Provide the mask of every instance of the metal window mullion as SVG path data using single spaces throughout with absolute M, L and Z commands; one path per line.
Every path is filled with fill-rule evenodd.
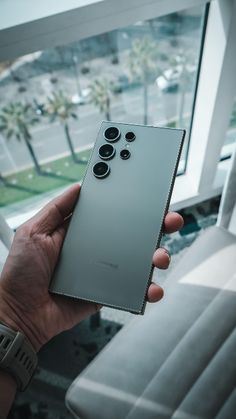
M 214 187 L 214 181 L 218 164 L 220 157 L 220 152 L 223 145 L 235 95 L 236 54 L 235 53 L 236 26 L 234 23 L 236 19 L 236 0 L 216 0 L 211 3 L 206 34 L 196 101 L 189 152 L 186 174 L 190 176 L 194 181 L 195 187 L 199 194 L 203 195 Z

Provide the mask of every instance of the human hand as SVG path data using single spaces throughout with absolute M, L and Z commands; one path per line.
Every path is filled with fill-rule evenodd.
M 74 301 L 66 297 L 53 295 L 48 292 L 48 288 L 60 251 L 66 232 L 70 217 L 79 194 L 80 186 L 75 184 L 63 194 L 49 203 L 37 214 L 17 229 L 13 242 L 1 276 L 0 287 L 0 322 L 24 333 L 37 352 L 47 341 L 57 334 L 72 327 L 86 317 L 94 313 L 101 308 L 101 305 L 84 301 Z M 165 219 L 164 227 L 166 233 L 177 231 L 183 224 L 183 218 L 178 213 L 168 213 Z M 154 253 L 153 262 L 156 267 L 166 269 L 169 264 L 169 257 L 167 252 L 160 248 Z M 147 296 L 149 302 L 157 301 L 163 297 L 163 291 L 157 284 L 151 284 Z
M 179 214 L 175 212 L 168 212 L 164 220 L 164 233 L 169 234 L 179 231 L 183 227 L 184 223 L 183 217 Z M 168 269 L 170 262 L 170 256 L 167 250 L 164 248 L 159 247 L 155 252 L 153 256 L 153 263 L 156 268 L 163 269 Z M 163 289 L 159 286 L 157 284 L 151 283 L 148 290 L 147 296 L 148 302 L 157 302 L 163 297 L 164 293 Z

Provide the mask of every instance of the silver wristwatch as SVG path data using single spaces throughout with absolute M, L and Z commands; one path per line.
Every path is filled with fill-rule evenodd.
M 21 332 L 17 332 L 2 324 L 0 324 L 0 369 L 4 370 L 8 372 L 13 376 L 17 384 L 18 390 L 24 391 L 28 385 L 36 369 L 38 360 L 37 355 L 33 348 L 25 336 Z

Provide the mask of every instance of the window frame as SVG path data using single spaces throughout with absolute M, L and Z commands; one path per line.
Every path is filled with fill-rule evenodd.
M 66 0 L 59 0 L 52 2 L 45 0 L 41 0 L 38 4 L 29 0 L 3 0 L 1 5 L 0 26 L 0 61 L 4 61 L 36 51 L 60 45 L 67 44 L 71 42 L 93 36 L 135 23 L 140 20 L 146 20 L 197 6 L 206 4 L 207 0 L 162 0 Z M 15 11 L 13 15 L 12 10 Z
M 210 5 L 203 52 L 194 112 L 193 116 L 193 120 L 186 171 L 181 180 L 177 177 L 173 199 L 175 208 L 182 206 L 188 206 L 221 193 L 227 171 L 228 163 L 226 160 L 220 161 L 221 150 L 223 146 L 235 96 L 236 54 L 231 54 L 234 49 L 234 41 L 236 38 L 236 28 L 233 21 L 236 17 L 236 0 L 226 0 L 223 2 L 219 0 L 213 0 Z M 205 111 L 204 106 L 206 91 L 208 96 L 207 113 Z M 186 183 L 186 193 L 181 195 L 181 190 Z

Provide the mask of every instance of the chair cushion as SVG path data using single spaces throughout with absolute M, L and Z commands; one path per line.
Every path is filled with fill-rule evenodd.
M 187 251 L 166 282 L 165 298 L 160 303 L 149 306 L 144 316 L 136 317 L 116 335 L 106 347 L 72 384 L 67 392 L 66 399 L 67 406 L 76 417 L 90 419 L 136 419 L 167 418 L 171 417 L 184 419 L 186 417 L 211 418 L 221 414 L 220 419 L 235 405 L 235 399 L 232 395 L 235 384 L 236 370 L 236 361 L 233 349 L 236 343 L 235 325 L 236 300 L 235 296 L 236 284 L 236 264 L 235 260 L 236 250 L 236 237 L 218 227 L 212 227 L 202 234 Z

